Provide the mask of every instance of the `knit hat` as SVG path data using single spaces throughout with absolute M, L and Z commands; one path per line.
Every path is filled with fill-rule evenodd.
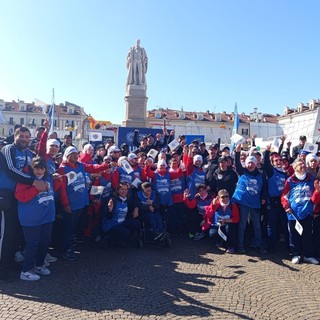
M 83 148 L 83 151 L 84 153 L 90 149 L 93 149 L 93 146 L 91 144 L 87 143 Z
M 60 142 L 56 139 L 48 139 L 46 143 L 46 147 L 48 148 L 52 145 L 56 145 L 56 146 L 60 147 Z
M 196 161 L 201 161 L 202 164 L 203 160 L 203 159 L 201 155 L 195 155 L 193 158 L 193 163 L 194 165 Z
M 307 155 L 305 160 L 307 165 L 308 165 L 309 161 L 313 159 L 315 159 L 319 164 L 319 157 L 316 155 L 312 153 L 311 153 Z
M 70 147 L 67 147 L 64 153 L 63 157 L 63 161 L 67 161 L 67 157 L 71 154 L 74 153 L 78 153 L 78 152 L 77 148 L 73 146 L 68 146 Z
M 167 168 L 167 164 L 165 160 L 159 160 L 157 163 L 157 168 L 160 168 L 161 165 L 165 165 Z
M 256 166 L 257 165 L 257 161 L 255 157 L 253 156 L 248 156 L 245 161 L 245 165 L 247 166 L 249 162 L 253 162 Z

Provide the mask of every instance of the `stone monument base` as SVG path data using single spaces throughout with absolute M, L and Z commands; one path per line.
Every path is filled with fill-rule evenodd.
M 127 127 L 142 128 L 146 128 L 146 109 L 148 97 L 147 99 L 146 94 L 146 87 L 143 85 L 128 85 L 126 89 L 125 103 L 126 105 L 126 114 L 125 119 L 122 123 L 123 126 Z

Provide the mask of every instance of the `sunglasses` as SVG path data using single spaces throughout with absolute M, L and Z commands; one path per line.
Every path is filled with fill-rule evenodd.
M 223 195 L 225 196 L 220 196 L 221 199 L 229 198 L 229 196 L 227 195 Z

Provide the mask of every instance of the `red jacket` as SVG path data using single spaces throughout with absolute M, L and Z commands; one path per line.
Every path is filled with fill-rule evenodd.
M 204 231 L 210 229 L 211 226 L 214 219 L 214 215 L 215 213 L 221 206 L 219 201 L 217 201 L 217 202 L 214 206 L 212 202 L 208 207 L 207 205 L 206 210 L 203 219 L 205 220 L 205 224 L 202 226 L 202 230 Z M 231 223 L 238 223 L 239 221 L 239 211 L 238 206 L 236 203 L 232 203 L 227 206 L 231 207 Z

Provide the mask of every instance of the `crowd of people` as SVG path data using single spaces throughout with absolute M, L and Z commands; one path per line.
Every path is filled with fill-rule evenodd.
M 0 264 L 0 280 L 5 281 L 12 278 L 12 264 L 18 262 L 22 265 L 19 279 L 33 281 L 51 273 L 48 266 L 57 259 L 48 253 L 49 247 L 53 247 L 65 260 L 74 261 L 79 257 L 74 251 L 74 243 L 88 239 L 100 243 L 106 239 L 113 245 L 124 247 L 141 239 L 141 227 L 147 227 L 152 241 L 160 243 L 172 235 L 185 236 L 196 241 L 208 237 L 228 254 L 238 253 L 245 254 L 248 246 L 256 249 L 261 254 L 276 252 L 280 239 L 284 240 L 294 264 L 302 262 L 319 264 L 320 254 L 320 181 L 318 156 L 304 150 L 305 136 L 300 136 L 300 143 L 290 155 L 291 144 L 282 137 L 280 147 L 275 151 L 269 144 L 263 153 L 254 144 L 253 138 L 250 150 L 244 151 L 239 143 L 231 153 L 229 147 L 220 148 L 220 144 L 214 143 L 207 147 L 204 142 L 193 141 L 187 145 L 185 136 L 181 135 L 176 138 L 173 129 L 169 134 L 165 128 L 163 134 L 147 135 L 138 142 L 139 130 L 135 130 L 132 147 L 126 144 L 116 145 L 112 139 L 95 147 L 86 141 L 80 151 L 73 145 L 71 136 L 67 135 L 62 143 L 50 129 L 49 121 L 45 121 L 43 127 L 39 127 L 33 140 L 28 128 L 21 126 L 16 128 L 13 136 L 2 142 L 0 156 L 0 209 L 1 213 Z

